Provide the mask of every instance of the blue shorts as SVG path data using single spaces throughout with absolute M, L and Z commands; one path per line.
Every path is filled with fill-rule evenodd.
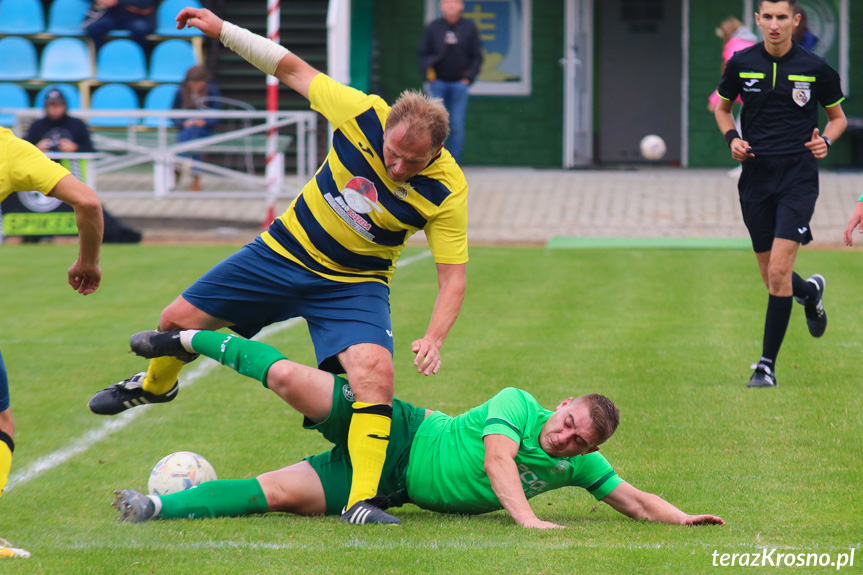
M 750 158 L 743 162 L 738 188 L 743 217 L 751 238 L 753 249 L 757 254 L 771 250 L 774 238 L 786 239 L 805 245 L 813 239 L 810 222 L 819 192 L 818 166 L 814 155 L 808 152 L 782 156 L 766 156 Z
M 2 354 L 0 354 L 0 412 L 7 410 L 10 406 L 10 399 L 7 375 L 4 362 L 3 361 Z
M 307 322 L 320 368 L 334 373 L 344 373 L 336 354 L 353 345 L 363 343 L 378 344 L 393 353 L 393 341 L 389 302 L 389 287 L 376 281 L 349 283 L 332 281 L 307 270 L 270 249 L 260 237 L 210 270 L 183 292 L 182 296 L 195 307 L 214 317 L 231 322 L 233 331 L 249 339 L 265 326 L 294 317 L 303 317 Z

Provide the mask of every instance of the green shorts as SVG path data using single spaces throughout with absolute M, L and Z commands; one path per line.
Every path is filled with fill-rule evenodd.
M 348 501 L 352 478 L 352 466 L 348 450 L 348 433 L 353 413 L 352 405 L 355 399 L 347 380 L 335 375 L 333 403 L 330 415 L 325 421 L 315 424 L 306 418 L 303 428 L 318 431 L 336 446 L 330 451 L 305 458 L 309 462 L 320 478 L 325 494 L 327 515 L 340 515 Z M 386 457 L 378 490 L 378 495 L 390 497 L 392 506 L 400 506 L 409 501 L 406 492 L 406 473 L 411 445 L 417 430 L 424 419 L 426 410 L 395 399 L 393 405 L 393 417 Z

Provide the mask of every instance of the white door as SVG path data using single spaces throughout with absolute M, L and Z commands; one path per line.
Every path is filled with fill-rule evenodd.
M 566 0 L 565 13 L 564 55 L 560 62 L 564 69 L 564 120 L 563 143 L 563 167 L 568 168 L 593 164 L 593 31 L 593 0 Z

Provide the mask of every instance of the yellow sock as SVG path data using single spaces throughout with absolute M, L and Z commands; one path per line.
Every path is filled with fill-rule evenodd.
M 158 395 L 162 395 L 168 392 L 178 380 L 178 376 L 180 372 L 186 364 L 183 362 L 173 357 L 160 357 L 151 360 L 148 369 L 146 376 L 142 383 L 142 388 L 146 391 Z
M 357 502 L 376 496 L 385 460 L 392 420 L 392 407 L 384 404 L 370 404 L 357 401 L 353 405 L 354 410 L 348 436 L 348 447 L 353 469 L 353 479 L 347 509 L 351 508 Z
M 10 436 L 4 432 L 0 431 L 0 497 L 7 484 L 12 462 L 12 453 L 14 449 L 14 444 Z

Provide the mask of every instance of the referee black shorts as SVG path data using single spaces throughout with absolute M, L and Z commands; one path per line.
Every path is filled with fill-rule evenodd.
M 749 232 L 754 252 L 759 253 L 771 251 L 774 238 L 787 239 L 805 245 L 813 239 L 810 224 L 819 192 L 819 182 L 817 160 L 808 149 L 805 153 L 779 156 L 761 156 L 747 159 L 742 165 L 742 172 L 738 185 L 739 196 L 744 222 Z

